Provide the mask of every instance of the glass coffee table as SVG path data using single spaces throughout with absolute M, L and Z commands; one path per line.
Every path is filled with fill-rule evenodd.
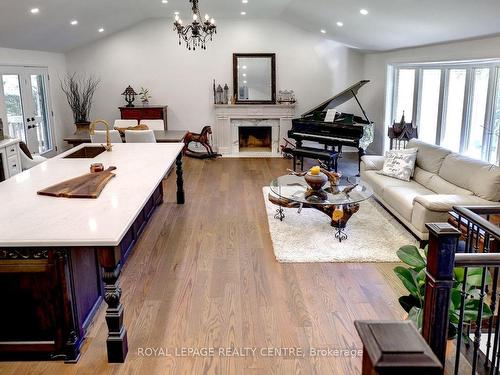
M 349 238 L 345 232 L 346 225 L 352 215 L 356 213 L 359 209 L 359 203 L 371 197 L 374 194 L 372 188 L 358 177 L 342 177 L 338 185 L 331 185 L 328 181 L 323 188 L 322 194 L 309 196 L 307 194 L 309 187 L 304 178 L 304 177 L 293 175 L 284 175 L 272 181 L 270 187 L 272 194 L 269 194 L 269 200 L 274 204 L 278 206 L 274 217 L 282 221 L 285 217 L 283 208 L 298 208 L 298 213 L 304 208 L 312 208 L 320 211 L 329 216 L 331 220 L 331 226 L 335 228 L 335 236 L 340 242 Z

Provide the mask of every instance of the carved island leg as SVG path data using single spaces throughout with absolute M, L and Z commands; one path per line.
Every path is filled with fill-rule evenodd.
M 176 161 L 177 186 L 177 203 L 180 204 L 184 204 L 185 202 L 184 183 L 183 179 L 182 158 L 182 153 L 180 153 L 177 158 Z
M 108 363 L 122 363 L 124 362 L 128 352 L 127 332 L 123 324 L 124 308 L 120 301 L 122 291 L 117 281 L 120 273 L 120 247 L 107 247 L 99 249 L 99 261 L 103 271 L 102 278 L 104 282 L 104 299 L 108 306 L 105 317 L 108 329 L 107 347 Z

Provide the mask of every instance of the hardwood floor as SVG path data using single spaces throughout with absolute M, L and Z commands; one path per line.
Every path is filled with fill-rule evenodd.
M 355 319 L 402 319 L 404 313 L 396 300 L 403 291 L 399 282 L 392 272 L 393 264 L 279 264 L 274 258 L 261 190 L 274 177 L 285 173 L 291 162 L 280 159 L 225 159 L 213 161 L 185 160 L 186 205 L 175 205 L 175 172 L 165 182 L 165 203 L 158 208 L 122 273 L 121 281 L 129 343 L 129 353 L 125 364 L 107 364 L 105 342 L 107 331 L 102 307 L 91 328 L 80 361 L 74 365 L 57 362 L 32 362 L 0 363 L 0 374 L 277 374 L 360 374 L 361 357 L 308 357 L 308 348 L 362 349 L 353 324 Z M 174 350 L 210 348 L 257 348 L 256 356 L 236 357 L 177 357 Z M 304 350 L 305 356 L 263 356 L 260 348 L 296 348 Z M 150 357 L 140 355 L 147 348 L 168 348 L 170 356 Z

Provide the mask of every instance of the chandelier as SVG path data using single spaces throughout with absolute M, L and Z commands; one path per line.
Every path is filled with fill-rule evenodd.
M 213 34 L 216 34 L 216 27 L 214 18 L 210 18 L 207 13 L 201 22 L 200 12 L 198 6 L 198 0 L 189 0 L 192 5 L 192 23 L 184 26 L 183 23 L 178 14 L 175 16 L 174 31 L 177 31 L 179 39 L 179 45 L 181 45 L 183 40 L 186 44 L 187 50 L 195 50 L 198 46 L 202 49 L 206 49 L 206 44 L 207 40 L 212 41 Z

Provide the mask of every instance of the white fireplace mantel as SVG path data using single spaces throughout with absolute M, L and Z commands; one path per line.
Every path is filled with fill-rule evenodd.
M 225 156 L 276 156 L 280 155 L 279 145 L 282 139 L 287 137 L 287 133 L 291 128 L 295 110 L 295 105 L 283 105 L 279 104 L 273 105 L 228 105 L 215 105 L 215 109 L 216 119 L 214 133 L 215 146 L 219 153 Z M 268 153 L 264 153 L 239 155 L 238 149 L 238 145 L 235 145 L 235 134 L 237 134 L 237 127 L 242 125 L 242 121 L 234 121 L 236 120 L 279 120 L 279 129 L 273 126 L 273 143 L 272 152 Z

